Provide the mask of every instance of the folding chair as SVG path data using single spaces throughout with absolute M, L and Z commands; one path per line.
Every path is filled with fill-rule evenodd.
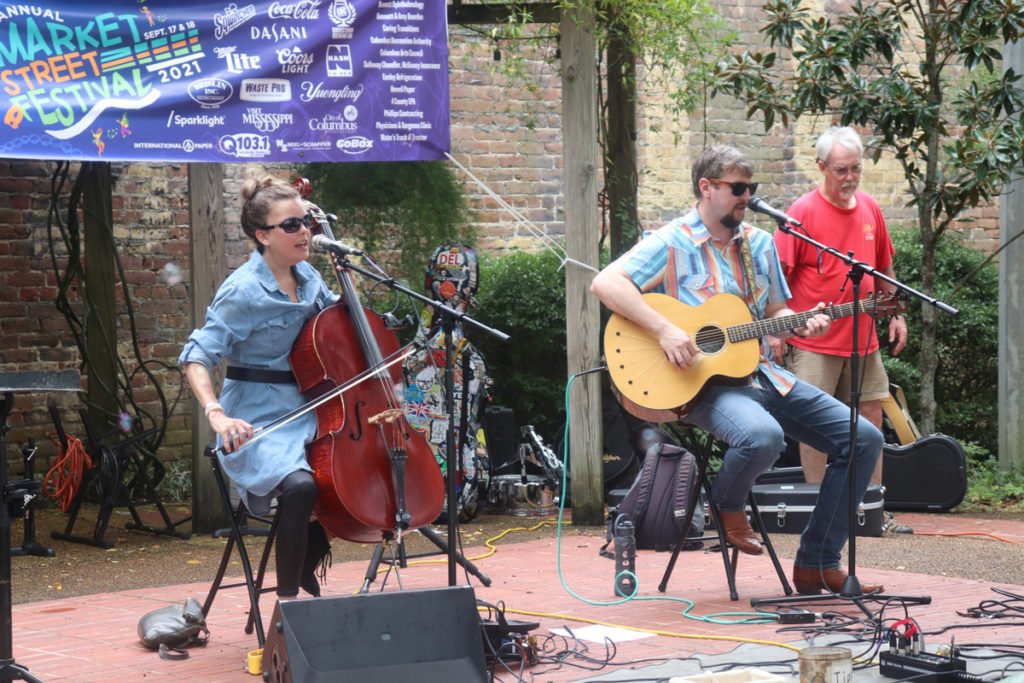
M 203 606 L 203 614 L 208 615 L 218 590 L 246 585 L 250 602 L 250 611 L 245 630 L 248 635 L 255 630 L 260 649 L 264 646 L 265 636 L 259 604 L 260 594 L 276 591 L 276 586 L 263 586 L 272 547 L 276 536 L 278 520 L 276 510 L 268 517 L 251 514 L 241 500 L 233 511 L 228 486 L 219 461 L 211 444 L 203 452 L 210 460 L 225 512 L 230 522 L 230 528 L 214 531 L 214 537 L 229 536 L 219 566 Z M 244 540 L 245 535 L 266 536 L 257 573 L 254 577 L 248 552 Z M 244 581 L 224 582 L 224 574 L 236 548 L 243 569 Z M 249 526 L 249 520 L 260 522 L 258 526 Z
M 739 598 L 735 580 L 735 575 L 739 551 L 733 546 L 730 559 L 729 552 L 730 547 L 725 538 L 724 527 L 711 500 L 711 486 L 707 470 L 715 440 L 709 432 L 702 447 L 692 448 L 697 461 L 700 485 L 705 493 L 716 535 L 689 536 L 684 532 L 677 542 L 658 588 L 659 592 L 665 592 L 667 584 L 681 550 L 686 543 L 698 541 L 718 541 L 728 583 L 731 599 L 736 602 Z M 784 591 L 787 596 L 793 593 L 786 574 L 779 561 L 767 531 L 761 523 L 760 515 L 752 492 L 748 497 L 748 504 L 750 508 L 753 528 L 760 534 L 762 542 L 776 570 Z M 688 530 L 701 496 L 694 495 L 689 505 L 682 528 Z

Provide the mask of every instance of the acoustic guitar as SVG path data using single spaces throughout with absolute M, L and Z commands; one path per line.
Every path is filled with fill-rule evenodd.
M 613 314 L 606 326 L 604 337 L 605 355 L 610 376 L 623 407 L 633 415 L 654 422 L 674 421 L 686 414 L 709 383 L 742 381 L 756 370 L 760 357 L 760 337 L 802 327 L 812 316 L 822 313 L 834 320 L 852 315 L 855 309 L 854 302 L 763 320 L 753 320 L 746 303 L 738 296 L 726 293 L 718 294 L 697 306 L 687 305 L 668 295 L 650 292 L 643 295 L 645 302 L 691 336 L 700 353 L 691 367 L 678 369 L 669 362 L 655 335 L 621 315 Z M 890 294 L 876 297 L 870 296 L 859 301 L 859 311 L 871 315 L 883 315 L 904 310 L 903 301 Z

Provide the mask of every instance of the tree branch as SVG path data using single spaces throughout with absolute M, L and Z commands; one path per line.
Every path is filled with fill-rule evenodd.
M 1015 241 L 1024 235 L 1024 228 L 1013 237 L 1011 237 L 1003 244 L 996 249 L 977 266 L 964 277 L 950 293 L 949 298 L 952 298 L 961 289 L 981 270 L 989 263 L 1002 251 L 1008 247 Z

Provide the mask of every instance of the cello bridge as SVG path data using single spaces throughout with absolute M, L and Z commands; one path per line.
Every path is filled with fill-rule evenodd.
M 399 408 L 391 408 L 368 418 L 367 422 L 372 425 L 378 424 L 382 422 L 391 423 L 403 417 L 404 417 L 404 411 Z

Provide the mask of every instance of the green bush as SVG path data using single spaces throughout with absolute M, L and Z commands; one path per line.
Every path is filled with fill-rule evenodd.
M 960 310 L 956 317 L 939 312 L 937 342 L 938 367 L 935 385 L 937 430 L 966 443 L 978 444 L 982 459 L 997 451 L 998 314 L 998 269 L 990 262 L 972 276 L 967 283 L 962 282 L 985 258 L 986 254 L 966 244 L 952 233 L 940 240 L 936 258 L 937 273 L 934 297 Z M 897 357 L 884 356 L 885 365 L 891 381 L 903 387 L 911 415 L 918 414 L 920 379 L 919 365 L 921 326 L 921 306 L 931 305 L 914 298 L 910 303 L 907 319 L 909 336 L 907 348 Z M 916 230 L 894 229 L 892 235 L 895 250 L 895 272 L 901 281 L 916 289 L 921 287 L 921 249 Z
M 506 343 L 467 328 L 473 342 L 485 357 L 493 384 L 489 390 L 494 403 L 514 409 L 517 425 L 532 424 L 542 436 L 552 442 L 565 421 L 564 394 L 567 378 L 564 270 L 557 255 L 547 251 L 540 253 L 514 252 L 499 258 L 482 256 L 480 284 L 476 305 L 469 311 L 473 317 L 510 335 Z
M 1005 511 L 1017 511 L 1024 510 L 1024 477 L 1019 469 L 1009 471 L 1001 470 L 998 461 L 993 457 L 972 459 L 968 464 L 968 488 L 960 509 L 978 511 L 998 510 Z

